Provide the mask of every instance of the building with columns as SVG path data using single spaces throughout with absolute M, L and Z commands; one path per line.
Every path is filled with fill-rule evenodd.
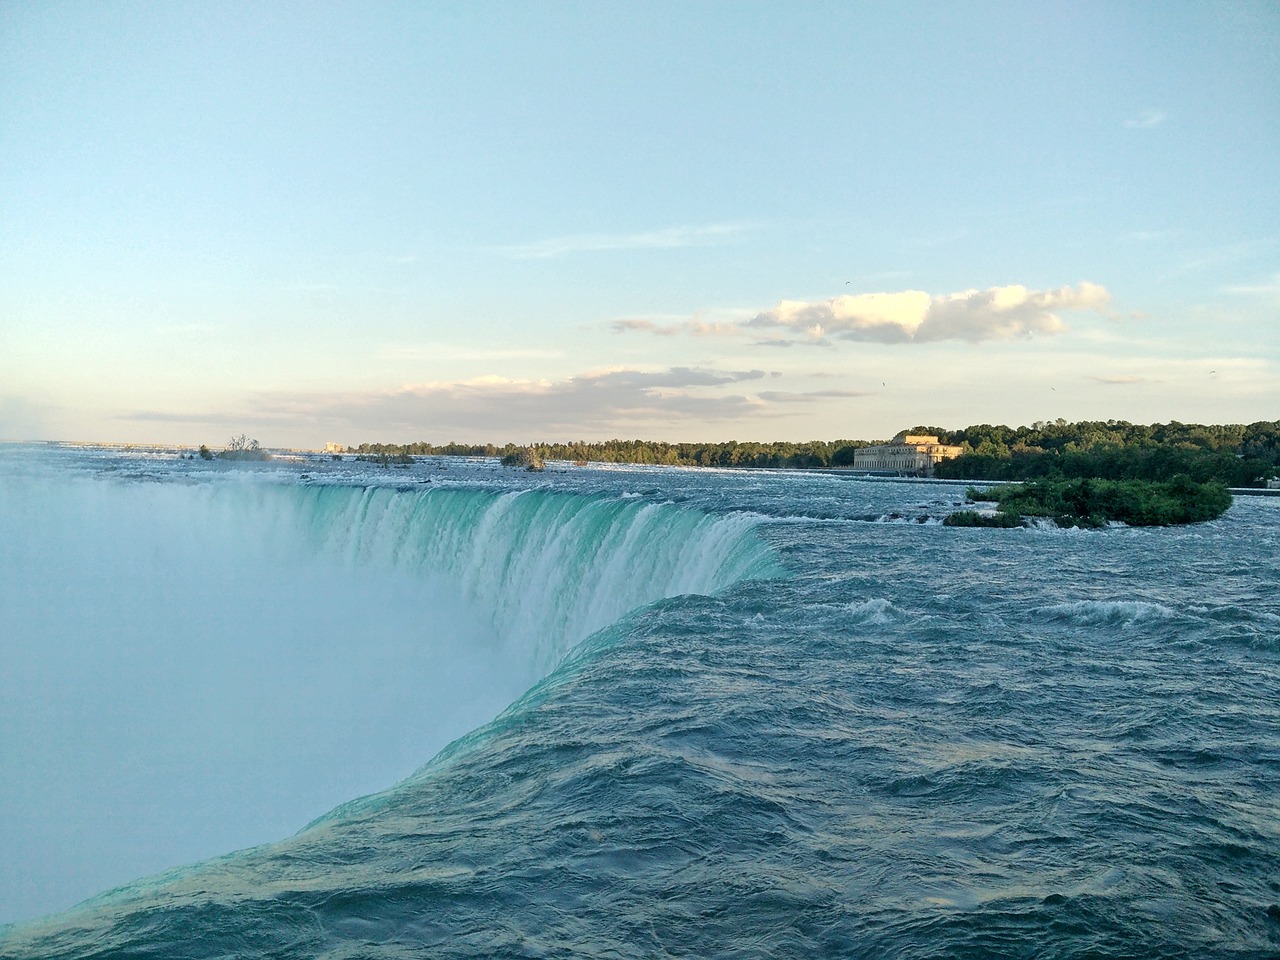
M 962 452 L 961 446 L 942 444 L 936 436 L 908 434 L 904 431 L 895 436 L 888 444 L 863 447 L 854 451 L 853 469 L 870 472 L 918 476 L 933 476 L 935 465 L 940 461 L 960 456 Z

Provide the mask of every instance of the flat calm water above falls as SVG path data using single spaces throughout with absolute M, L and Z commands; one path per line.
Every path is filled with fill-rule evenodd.
M 961 505 L 963 487 L 798 473 L 590 467 L 524 474 L 483 461 L 425 459 L 402 471 L 318 460 L 231 467 L 105 450 L 0 447 L 0 812 L 0 921 L 0 957 L 1277 957 L 1280 943 L 1280 499 L 1240 498 L 1222 519 L 1194 527 L 1087 531 L 958 529 L 936 521 Z

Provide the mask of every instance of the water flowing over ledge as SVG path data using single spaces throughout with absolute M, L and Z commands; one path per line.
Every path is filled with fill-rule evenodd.
M 715 593 L 743 578 L 776 574 L 772 553 L 755 535 L 756 520 L 641 499 L 564 492 L 317 485 L 235 475 L 151 483 L 120 476 L 36 474 L 0 476 L 0 602 L 10 631 L 0 689 L 7 715 L 3 799 L 10 814 L 0 836 L 11 855 L 3 876 L 0 921 L 65 906 L 95 891 L 165 867 L 288 835 L 326 810 L 410 775 L 450 741 L 485 723 L 542 678 L 575 644 L 628 613 L 665 597 Z M 84 835 L 78 850 L 60 838 Z
M 472 604 L 485 611 L 501 641 L 528 658 L 536 671 L 545 673 L 572 645 L 637 608 L 660 599 L 686 594 L 711 594 L 745 578 L 774 575 L 779 571 L 767 547 L 752 535 L 757 521 L 740 515 L 715 516 L 674 504 L 529 490 L 501 493 L 471 490 L 400 491 L 389 488 L 314 487 L 270 488 L 269 495 L 296 498 L 298 515 L 312 541 L 356 564 L 389 564 L 450 578 Z

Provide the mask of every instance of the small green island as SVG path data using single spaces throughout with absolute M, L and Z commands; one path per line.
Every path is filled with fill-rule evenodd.
M 224 450 L 215 454 L 205 445 L 201 445 L 198 452 L 201 459 L 208 460 L 217 459 L 239 461 L 268 461 L 273 458 L 268 451 L 262 448 L 258 440 L 250 438 L 242 434 L 231 439 Z
M 1217 481 L 1196 482 L 1183 474 L 1166 481 L 1140 480 L 1111 480 L 1095 478 L 1048 479 L 1005 485 L 984 490 L 970 487 L 967 492 L 968 501 L 998 503 L 995 512 L 964 510 L 946 516 L 944 525 L 963 527 L 1018 527 L 1026 525 L 1029 518 L 1049 518 L 1060 527 L 1098 528 L 1116 522 L 1134 526 L 1165 526 L 1203 522 L 1219 517 L 1231 506 L 1232 498 L 1226 486 Z

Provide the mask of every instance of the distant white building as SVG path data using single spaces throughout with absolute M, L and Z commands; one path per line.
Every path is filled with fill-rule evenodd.
M 339 443 L 330 442 L 325 444 L 324 451 L 326 453 L 341 453 L 345 452 L 345 446 Z
M 881 472 L 920 476 L 933 476 L 935 464 L 942 460 L 961 456 L 962 450 L 961 446 L 942 444 L 936 436 L 908 434 L 904 431 L 896 436 L 887 444 L 862 447 L 854 451 L 853 469 L 871 472 Z

